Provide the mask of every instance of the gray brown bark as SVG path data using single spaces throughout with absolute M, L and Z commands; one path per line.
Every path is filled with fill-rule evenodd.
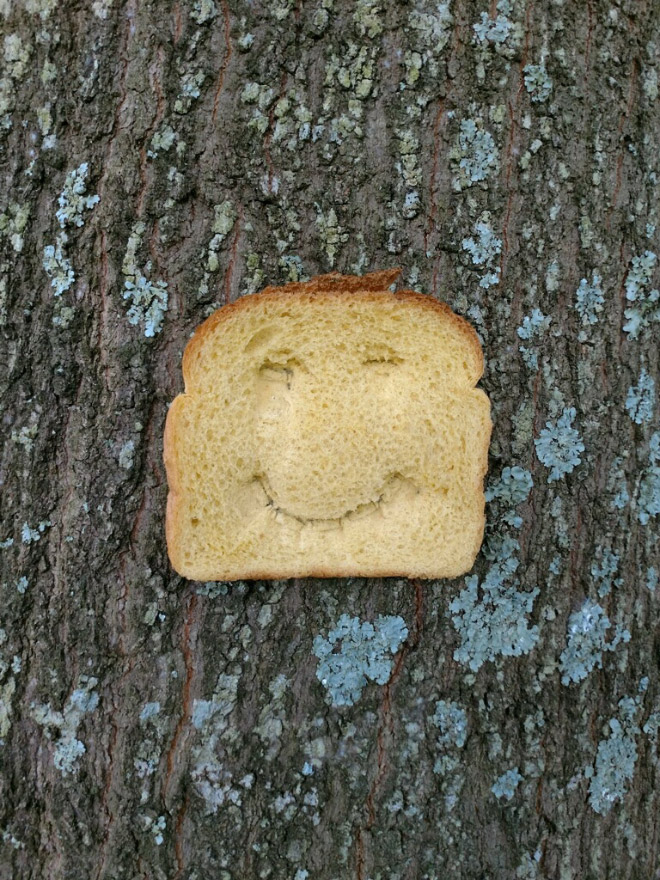
M 1 87 L 0 318 L 3 351 L 0 664 L 0 878 L 440 878 L 648 878 L 658 876 L 658 661 L 657 515 L 642 522 L 660 406 L 635 420 L 625 402 L 644 371 L 658 384 L 657 325 L 651 319 L 657 265 L 639 283 L 636 303 L 626 300 L 635 258 L 657 249 L 659 118 L 657 75 L 660 14 L 655 3 L 543 0 L 499 4 L 317 0 L 310 2 L 82 3 L 0 2 L 3 47 Z M 515 591 L 540 590 L 526 619 L 539 635 L 531 650 L 467 666 L 450 606 L 466 583 L 347 580 L 236 583 L 213 588 L 177 578 L 168 564 L 163 529 L 166 492 L 161 439 L 168 402 L 181 390 L 180 357 L 192 329 L 216 307 L 267 285 L 335 270 L 356 273 L 400 265 L 405 283 L 447 302 L 474 323 L 484 342 L 494 425 L 489 482 L 494 486 L 507 466 L 529 470 L 534 484 L 513 526 L 502 499 L 489 505 L 487 542 L 475 568 L 481 591 L 494 563 L 485 550 L 503 537 L 518 542 Z M 316 676 L 315 636 L 326 636 L 343 613 L 364 620 L 400 615 L 409 629 L 386 685 L 369 682 L 353 705 L 338 708 Z M 598 603 L 613 625 L 630 632 L 583 680 L 561 683 L 569 617 L 588 599 Z M 622 797 L 599 813 L 589 773 L 614 732 L 609 720 L 618 719 L 635 752 L 630 777 L 614 767 Z M 534 442 L 572 406 L 584 450 L 576 467 L 553 482 Z M 168 308 L 152 336 L 128 292 L 141 282 L 168 295 Z M 440 700 L 460 705 L 468 718 L 465 744 L 445 744 L 434 714 Z M 576 307 L 578 287 L 596 271 L 604 299 L 591 324 Z M 88 163 L 84 197 L 99 195 L 96 205 L 58 204 L 69 174 Z M 489 226 L 502 248 L 478 265 L 465 241 L 478 238 L 478 222 Z M 522 778 L 509 800 L 491 789 L 513 767 Z M 58 297 L 52 281 L 68 260 L 76 278 Z M 58 268 L 44 269 L 44 252 L 64 231 Z M 638 304 L 648 325 L 631 334 L 624 311 Z M 608 552 L 618 558 L 611 585 L 598 572 Z M 528 330 L 535 308 L 550 320 Z M 635 704 L 626 723 L 624 698 Z

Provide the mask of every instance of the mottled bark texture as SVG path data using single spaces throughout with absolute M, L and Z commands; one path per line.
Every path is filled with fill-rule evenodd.
M 650 878 L 658 876 L 658 521 L 660 470 L 656 301 L 659 146 L 658 58 L 660 6 L 652 0 L 417 0 L 395 3 L 384 0 L 191 0 L 187 2 L 2 0 L 0 271 L 2 422 L 0 697 L 0 878 L 85 878 L 328 878 Z M 471 321 L 483 339 L 494 418 L 487 539 L 471 580 L 423 583 L 351 579 L 202 585 L 177 578 L 168 564 L 163 531 L 166 491 L 161 439 L 168 402 L 181 390 L 180 357 L 193 328 L 216 307 L 266 285 L 331 271 L 358 272 L 401 265 L 404 283 L 447 302 Z M 323 644 L 343 614 L 356 619 L 353 639 L 333 644 L 349 668 L 370 637 L 360 623 L 384 617 L 404 620 L 409 635 L 390 656 L 389 681 L 342 695 L 341 669 L 326 688 L 316 676 Z

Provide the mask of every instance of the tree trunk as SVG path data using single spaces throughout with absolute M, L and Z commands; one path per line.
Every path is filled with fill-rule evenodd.
M 660 510 L 657 266 L 660 6 L 647 0 L 451 0 L 310 0 L 161 2 L 2 0 L 0 319 L 3 352 L 0 685 L 0 878 L 364 879 L 659 878 L 658 514 Z M 472 322 L 483 340 L 493 419 L 486 539 L 472 575 L 452 582 L 360 579 L 202 584 L 182 580 L 168 564 L 164 535 L 166 495 L 161 441 L 168 404 L 182 388 L 181 353 L 193 329 L 217 307 L 266 286 L 334 270 L 356 274 L 401 265 L 404 284 L 445 301 Z

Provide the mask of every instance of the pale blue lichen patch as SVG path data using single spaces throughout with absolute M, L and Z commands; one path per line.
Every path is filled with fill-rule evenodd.
M 628 489 L 625 472 L 622 466 L 624 461 L 621 457 L 617 457 L 612 464 L 607 486 L 609 492 L 613 493 L 611 507 L 618 510 L 624 509 L 630 501 L 630 495 Z
M 174 111 L 179 114 L 183 114 L 188 112 L 193 102 L 199 98 L 201 94 L 201 88 L 207 76 L 202 69 L 195 71 L 188 71 L 182 74 L 180 84 L 180 93 L 174 104 Z M 179 152 L 181 148 L 181 143 L 177 149 Z
M 191 772 L 191 779 L 196 790 L 205 802 L 210 813 L 215 813 L 219 807 L 227 803 L 241 805 L 241 793 L 232 786 L 232 773 L 225 768 L 217 758 L 212 757 L 196 764 Z
M 24 426 L 19 430 L 13 429 L 11 435 L 11 440 L 21 447 L 28 455 L 32 450 L 34 445 L 34 441 L 37 435 L 40 409 L 39 407 L 37 411 L 33 411 L 30 415 L 30 423 Z
M 67 174 L 63 189 L 58 199 L 59 207 L 55 215 L 62 230 L 69 226 L 82 227 L 84 222 L 83 217 L 84 211 L 92 209 L 99 201 L 99 195 L 89 196 L 85 194 L 88 174 L 88 164 L 84 161 L 80 166 Z M 44 246 L 43 259 L 43 266 L 50 280 L 56 297 L 60 296 L 75 283 L 75 275 L 72 265 L 66 254 L 66 248 L 68 237 L 65 231 L 61 231 L 57 236 L 55 245 Z M 62 323 L 61 315 L 58 323 Z
M 626 279 L 625 287 L 626 299 L 636 304 L 624 310 L 624 314 L 627 320 L 623 328 L 630 338 L 637 339 L 642 331 L 648 328 L 650 323 L 660 321 L 660 292 L 656 289 L 648 291 L 657 261 L 657 255 L 648 249 L 643 254 L 632 257 L 632 264 Z
M 95 16 L 101 20 L 106 20 L 108 17 L 111 6 L 112 7 L 114 0 L 93 0 L 92 5 L 92 10 Z
M 537 849 L 532 856 L 526 852 L 523 856 L 519 865 L 516 870 L 515 876 L 515 880 L 538 880 L 539 876 L 539 872 L 541 869 L 540 864 L 542 859 L 543 853 L 541 849 Z
M 213 0 L 195 0 L 190 11 L 190 17 L 200 25 L 212 20 L 218 14 Z
M 206 582 L 195 587 L 195 593 L 201 596 L 205 596 L 211 599 L 215 599 L 221 596 L 227 596 L 229 589 L 227 582 Z
M 495 19 L 490 18 L 486 12 L 481 12 L 481 21 L 473 25 L 473 30 L 477 41 L 482 44 L 504 44 L 509 37 L 513 28 L 513 23 L 504 15 L 500 13 Z
M 75 276 L 71 262 L 66 255 L 64 249 L 68 239 L 66 234 L 62 233 L 56 237 L 56 245 L 45 245 L 43 256 L 43 267 L 51 281 L 51 285 L 54 291 L 54 295 L 59 297 L 75 283 Z
M 142 724 L 158 715 L 161 707 L 159 701 L 153 701 L 145 704 L 140 713 L 139 719 Z
M 380 684 L 385 684 L 391 676 L 394 655 L 408 635 L 408 630 L 402 618 L 397 616 L 379 616 L 372 622 L 360 622 L 359 618 L 343 614 L 325 639 L 319 634 L 314 639 L 313 650 L 318 659 L 317 677 L 327 690 L 332 705 L 339 706 L 353 705 L 360 697 L 368 679 Z
M 514 508 L 526 500 L 533 486 L 533 480 L 530 472 L 518 466 L 507 467 L 503 469 L 500 479 L 496 483 L 489 485 L 485 492 L 486 501 L 490 502 L 497 500 L 503 509 L 503 517 L 504 521 L 515 528 L 521 528 L 523 519 L 515 512 Z
M 485 267 L 488 271 L 480 280 L 479 285 L 484 289 L 499 283 L 501 268 L 493 265 L 501 252 L 502 240 L 495 236 L 489 222 L 490 217 L 485 213 L 475 226 L 475 237 L 466 238 L 461 241 L 462 248 L 470 254 L 474 265 Z
M 623 582 L 621 578 L 616 578 L 615 576 L 618 570 L 620 559 L 619 555 L 614 553 L 611 549 L 598 547 L 596 553 L 596 557 L 591 567 L 591 573 L 598 587 L 598 593 L 601 598 L 607 596 L 611 591 L 612 587 L 619 587 Z
M 218 706 L 216 702 L 212 700 L 203 700 L 195 699 L 193 702 L 193 708 L 191 718 L 193 726 L 198 730 L 203 728 L 205 724 L 209 721 L 218 710 Z
M 434 715 L 432 717 L 432 723 L 441 731 L 436 743 L 439 748 L 455 747 L 461 748 L 465 745 L 468 725 L 466 712 L 457 702 L 440 700 L 436 702 Z
M 660 513 L 660 433 L 656 432 L 651 437 L 649 448 L 649 463 L 647 468 L 643 471 L 637 501 L 638 520 L 644 525 L 648 524 L 649 520 Z
M 551 574 L 558 575 L 561 570 L 561 556 L 555 555 L 549 565 L 548 569 Z
M 19 593 L 23 594 L 27 591 L 29 584 L 28 579 L 25 575 L 19 578 L 16 584 L 16 588 Z
M 545 316 L 539 308 L 535 308 L 530 315 L 524 317 L 521 326 L 517 328 L 517 334 L 520 339 L 533 343 L 538 341 L 543 335 L 549 327 L 551 320 L 550 316 Z M 534 370 L 538 369 L 538 349 L 536 345 L 531 344 L 526 346 L 520 345 L 520 351 L 525 363 L 529 369 Z
M 492 793 L 499 799 L 505 799 L 509 801 L 514 797 L 516 789 L 523 778 L 519 771 L 518 766 L 508 770 L 497 779 L 491 788 Z
M 118 460 L 119 465 L 122 469 L 129 470 L 133 467 L 135 447 L 135 442 L 131 439 L 126 442 L 122 447 L 119 453 Z
M 552 260 L 546 269 L 545 282 L 546 289 L 550 294 L 558 291 L 560 284 L 560 268 L 558 260 Z
M 603 653 L 615 650 L 619 643 L 630 641 L 630 633 L 622 627 L 616 627 L 612 641 L 606 641 L 608 633 L 612 625 L 603 608 L 588 598 L 579 610 L 570 615 L 567 628 L 567 644 L 560 657 L 560 670 L 562 674 L 562 684 L 566 685 L 583 680 L 595 667 L 602 668 Z
M 515 506 L 526 500 L 533 486 L 533 480 L 530 472 L 518 466 L 505 467 L 498 482 L 488 487 L 485 494 L 487 500 L 500 499 L 510 506 Z
M 433 771 L 439 778 L 438 782 L 447 812 L 453 810 L 457 803 L 466 778 L 462 770 L 462 762 L 458 753 L 465 745 L 467 738 L 468 723 L 467 714 L 457 702 L 440 700 L 436 702 L 434 715 L 426 719 L 440 730 L 435 745 L 440 752 L 434 764 Z M 413 754 L 417 757 L 419 753 L 419 744 L 415 743 Z M 415 814 L 419 811 L 415 808 Z
M 550 469 L 548 482 L 559 480 L 565 475 L 572 472 L 581 462 L 580 454 L 586 450 L 578 432 L 573 426 L 576 413 L 575 407 L 564 408 L 561 416 L 555 423 L 548 421 L 545 428 L 540 431 L 539 436 L 534 442 L 538 458 L 544 466 Z
M 23 528 L 21 532 L 21 541 L 25 544 L 31 544 L 35 541 L 37 541 L 42 537 L 36 529 L 32 529 L 27 523 L 23 523 Z
M 647 569 L 646 576 L 646 587 L 651 593 L 655 592 L 658 585 L 659 579 L 659 575 L 657 570 L 655 566 L 651 566 Z
M 168 304 L 167 282 L 160 280 L 154 282 L 146 278 L 139 270 L 132 280 L 125 280 L 123 298 L 132 302 L 127 314 L 128 320 L 132 325 L 142 324 L 145 337 L 149 338 L 160 332 Z M 148 262 L 144 270 L 150 272 L 152 263 Z
M 144 331 L 144 336 L 149 338 L 160 332 L 168 304 L 167 282 L 160 280 L 154 281 L 145 276 L 151 273 L 151 261 L 147 262 L 143 270 L 139 268 L 136 255 L 146 228 L 144 222 L 140 221 L 135 225 L 129 238 L 122 266 L 124 281 L 123 299 L 132 301 L 127 313 L 128 321 L 133 325 L 141 324 Z
M 164 815 L 161 815 L 155 818 L 148 815 L 142 815 L 141 817 L 143 824 L 144 830 L 150 832 L 152 835 L 156 846 L 160 846 L 164 841 L 163 831 L 166 829 L 166 819 Z
M 629 387 L 625 404 L 627 410 L 631 418 L 635 423 L 640 424 L 651 421 L 655 402 L 655 382 L 652 376 L 643 368 L 641 371 L 637 385 Z
M 590 283 L 586 278 L 581 279 L 579 286 L 576 292 L 576 298 L 575 307 L 580 317 L 583 326 L 593 325 L 597 323 L 599 313 L 603 311 L 604 298 L 601 286 L 602 279 L 595 269 L 592 273 L 592 279 Z M 580 331 L 578 337 L 580 341 L 585 341 L 586 335 L 585 331 Z
M 241 791 L 234 786 L 232 773 L 224 767 L 217 753 L 218 740 L 226 736 L 232 738 L 235 734 L 230 725 L 230 716 L 236 705 L 240 675 L 238 670 L 231 673 L 221 673 L 218 677 L 216 686 L 210 700 L 194 700 L 191 720 L 199 735 L 198 741 L 193 748 L 193 766 L 191 777 L 194 788 L 203 799 L 209 812 L 215 813 L 219 807 L 225 804 L 241 805 Z M 250 788 L 251 782 L 247 775 L 240 784 Z M 263 735 L 263 731 L 255 726 L 255 731 Z M 261 726 L 263 729 L 263 717 L 260 717 Z
M 654 252 L 647 250 L 641 255 L 632 257 L 632 265 L 625 282 L 626 299 L 630 301 L 636 301 L 640 294 L 650 283 L 657 260 L 657 256 Z
M 283 272 L 287 281 L 294 282 L 309 280 L 309 276 L 305 271 L 302 260 L 299 256 L 290 254 L 283 254 L 278 261 L 278 265 Z
M 599 742 L 594 768 L 587 768 L 585 775 L 590 776 L 589 802 L 593 810 L 602 815 L 607 815 L 617 801 L 622 801 L 626 793 L 628 784 L 633 779 L 635 766 L 638 757 L 636 739 L 641 730 L 636 722 L 636 716 L 639 706 L 639 701 L 625 696 L 618 704 L 620 711 L 618 718 L 613 718 L 608 722 L 609 736 Z
M 526 65 L 523 70 L 525 87 L 531 97 L 532 102 L 542 103 L 547 100 L 552 91 L 552 81 L 548 74 L 543 62 L 537 65 L 531 64 Z
M 477 575 L 465 579 L 465 588 L 449 605 L 453 624 L 461 638 L 461 646 L 454 651 L 454 659 L 467 665 L 475 672 L 488 660 L 493 660 L 498 656 L 519 656 L 532 650 L 538 640 L 538 626 L 529 627 L 528 617 L 539 592 L 538 588 L 525 592 L 518 590 L 518 583 L 514 576 L 519 564 L 517 557 L 520 547 L 518 542 L 508 537 L 496 541 L 492 547 L 487 548 L 486 555 L 493 563 L 480 585 Z
M 39 541 L 46 528 L 50 527 L 53 524 L 48 520 L 44 520 L 39 523 L 36 528 L 31 528 L 27 522 L 24 522 L 21 533 L 21 539 L 23 544 L 30 544 Z
M 642 731 L 648 736 L 652 749 L 652 760 L 655 765 L 660 761 L 653 753 L 655 753 L 658 741 L 658 735 L 660 731 L 660 712 L 655 712 L 650 714 L 646 722 L 642 728 Z
M 76 772 L 78 759 L 86 752 L 85 744 L 76 737 L 84 715 L 93 712 L 98 704 L 99 698 L 94 689 L 98 682 L 95 677 L 81 676 L 78 688 L 72 693 L 61 712 L 52 710 L 50 703 L 39 705 L 31 704 L 32 714 L 37 723 L 44 727 L 47 738 L 51 738 L 50 728 L 60 732 L 54 748 L 54 765 L 64 776 Z
M 191 722 L 196 729 L 201 730 L 214 718 L 214 727 L 223 729 L 226 725 L 226 719 L 233 710 L 237 699 L 237 692 L 240 675 L 229 675 L 223 673 L 218 678 L 215 690 L 211 700 L 194 699 Z
M 101 200 L 98 195 L 89 196 L 84 193 L 87 187 L 88 163 L 83 162 L 80 166 L 67 174 L 64 186 L 58 200 L 59 207 L 56 213 L 57 218 L 61 228 L 71 225 L 78 227 L 83 226 L 83 211 L 92 209 Z
M 450 154 L 451 158 L 458 163 L 458 177 L 454 179 L 454 188 L 460 190 L 480 181 L 486 180 L 499 165 L 499 153 L 492 135 L 483 128 L 482 120 L 466 119 L 461 121 L 457 144 Z

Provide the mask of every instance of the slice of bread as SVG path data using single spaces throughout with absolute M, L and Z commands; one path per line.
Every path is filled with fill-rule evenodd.
M 483 485 L 491 427 L 488 397 L 474 386 L 483 372 L 483 358 L 477 335 L 467 322 L 430 296 L 406 290 L 389 292 L 400 271 L 391 270 L 358 277 L 333 274 L 247 296 L 215 312 L 200 326 L 186 348 L 183 360 L 185 391 L 173 401 L 167 417 L 164 454 L 169 486 L 166 529 L 170 562 L 181 575 L 198 580 L 268 579 L 310 576 L 405 576 L 423 578 L 454 577 L 470 569 L 482 542 L 484 523 Z

